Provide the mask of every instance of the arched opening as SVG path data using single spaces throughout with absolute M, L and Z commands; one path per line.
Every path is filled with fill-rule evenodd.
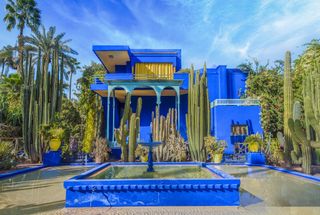
M 120 86 L 115 86 L 111 88 L 110 88 L 108 93 L 109 97 L 107 97 L 103 98 L 104 105 L 105 121 L 108 126 L 105 126 L 106 130 L 106 138 L 113 143 L 110 145 L 113 147 L 117 146 L 115 144 L 114 130 L 115 128 L 119 128 L 120 124 L 120 121 L 123 114 L 125 97 L 128 90 L 127 88 Z
M 141 140 L 148 141 L 150 138 L 151 130 L 150 126 L 152 115 L 152 111 L 154 111 L 156 107 L 157 103 L 157 93 L 154 88 L 150 86 L 151 87 L 135 87 L 131 92 L 131 107 L 133 112 L 136 112 L 137 102 L 139 97 L 141 97 L 142 101 L 142 107 L 140 117 L 140 132 L 139 139 Z
M 161 98 L 160 115 L 166 116 L 170 108 L 174 108 L 177 109 L 177 94 L 176 90 L 172 87 L 168 86 L 170 87 L 165 87 L 161 92 Z

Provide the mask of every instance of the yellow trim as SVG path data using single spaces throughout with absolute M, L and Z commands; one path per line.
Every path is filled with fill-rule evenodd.
M 173 78 L 173 74 L 175 69 L 173 65 L 169 63 L 136 63 L 135 66 L 134 70 L 135 72 L 135 79 L 141 80 L 152 79 L 161 79 L 172 80 Z

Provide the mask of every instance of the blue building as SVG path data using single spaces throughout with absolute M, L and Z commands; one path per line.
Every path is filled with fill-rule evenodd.
M 181 71 L 181 49 L 130 49 L 129 46 L 97 46 L 93 46 L 93 51 L 107 70 L 105 75 L 95 77 L 90 89 L 102 97 L 105 116 L 105 122 L 106 137 L 111 142 L 113 147 L 117 147 L 113 132 L 114 128 L 118 128 L 122 114 L 125 96 L 128 92 L 132 94 L 131 105 L 135 112 L 136 102 L 138 97 L 142 97 L 142 105 L 140 139 L 147 138 L 150 132 L 151 115 L 157 104 L 160 108 L 160 114 L 165 115 L 170 108 L 177 107 L 178 117 L 178 127 L 183 137 L 187 140 L 185 116 L 187 112 L 188 88 L 188 73 Z M 238 69 L 229 69 L 225 65 L 221 65 L 215 68 L 208 68 L 207 73 L 209 98 L 211 106 L 211 134 L 221 140 L 226 140 L 228 147 L 225 153 L 231 154 L 238 150 L 239 146 L 244 140 L 247 135 L 258 133 L 262 134 L 262 128 L 260 122 L 260 108 L 258 100 L 241 99 L 246 87 L 245 84 L 248 74 Z

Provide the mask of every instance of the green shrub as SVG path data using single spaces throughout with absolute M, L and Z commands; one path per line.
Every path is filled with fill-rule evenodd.
M 216 154 L 223 154 L 225 149 L 227 146 L 225 141 L 221 140 L 218 141 L 214 136 L 208 136 L 204 138 L 206 151 L 210 156 L 211 157 L 212 157 Z
M 270 148 L 270 154 L 269 159 L 268 159 L 271 164 L 282 165 L 280 164 L 284 162 L 284 154 L 282 150 L 279 142 L 278 139 L 271 139 Z
M 4 170 L 11 169 L 11 168 L 16 166 L 16 160 L 14 154 L 14 148 L 11 142 L 0 142 L 0 170 Z

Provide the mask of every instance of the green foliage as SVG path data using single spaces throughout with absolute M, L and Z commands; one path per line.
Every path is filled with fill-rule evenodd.
M 85 153 L 90 153 L 92 152 L 94 137 L 95 139 L 95 132 L 94 115 L 94 111 L 93 109 L 89 109 L 88 113 L 85 127 L 84 136 L 82 144 L 82 151 Z
M 265 134 L 269 135 L 276 136 L 278 131 L 282 131 L 283 127 L 283 77 L 277 69 L 272 68 L 267 70 L 264 70 L 258 73 L 253 73 L 249 75 L 246 82 L 247 86 L 247 92 L 246 90 L 247 97 L 252 98 L 256 98 L 260 100 L 261 108 L 261 118 L 262 126 L 264 130 Z
M 225 149 L 227 148 L 227 145 L 225 141 L 224 140 L 220 140 L 218 141 L 214 136 L 208 135 L 210 136 L 205 137 L 205 147 L 207 152 L 210 156 L 212 158 L 217 154 L 223 154 Z
M 194 79 L 194 70 L 192 65 L 189 75 L 188 100 L 188 112 L 186 115 L 186 119 L 188 139 L 192 160 L 197 161 L 206 161 L 206 153 L 204 143 L 204 138 L 210 134 L 210 107 L 208 94 L 206 65 L 204 65 L 203 73 L 201 77 L 199 71 L 196 72 L 196 75 Z
M 248 145 L 248 148 L 250 152 L 257 152 L 261 149 L 264 144 L 262 139 L 260 135 L 258 134 L 253 134 L 248 136 L 247 136 L 244 142 L 244 144 Z
M 314 62 L 320 62 L 320 44 L 319 40 L 312 40 L 311 42 L 306 44 L 306 48 L 301 55 L 299 55 L 297 59 L 294 61 L 293 82 L 293 89 L 294 99 L 301 102 L 302 108 L 303 110 L 303 81 L 305 76 L 311 71 L 312 71 L 312 67 L 314 66 Z
M 21 75 L 17 74 L 18 73 L 15 73 L 11 74 L 7 77 L 3 77 L 3 79 L 0 79 L 0 120 L 8 125 L 15 126 L 21 125 L 22 119 L 22 111 L 21 96 L 21 92 L 22 84 Z
M 271 140 L 270 147 L 270 156 L 268 156 L 268 159 L 269 163 L 273 164 L 280 165 L 283 163 L 284 159 L 284 154 L 281 148 L 280 142 L 276 138 L 272 138 Z
M 15 166 L 16 166 L 16 159 L 14 153 L 14 148 L 11 142 L 0 142 L 0 170 L 5 170 L 10 169 Z
M 49 131 L 49 132 L 51 139 L 57 139 L 62 140 L 64 136 L 64 130 L 61 128 L 51 128 Z

